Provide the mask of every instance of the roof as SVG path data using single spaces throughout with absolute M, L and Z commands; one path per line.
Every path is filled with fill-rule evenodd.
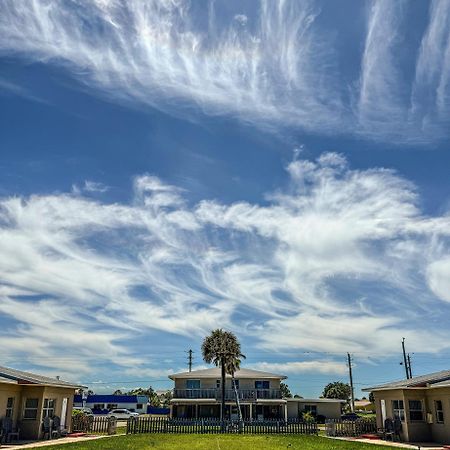
M 443 370 L 445 371 L 436 372 L 429 374 L 393 382 L 380 385 L 368 388 L 364 388 L 363 391 L 376 391 L 380 390 L 403 389 L 425 388 L 430 387 L 442 387 L 450 385 L 450 370 Z
M 221 367 L 215 367 L 215 368 L 199 370 L 189 372 L 185 372 L 174 374 L 169 375 L 169 378 L 173 380 L 178 378 L 187 379 L 201 379 L 210 378 L 221 379 Z M 287 377 L 283 375 L 275 374 L 269 372 L 265 372 L 251 369 L 240 369 L 235 372 L 234 377 L 238 379 L 286 379 Z M 226 377 L 231 379 L 231 376 L 227 374 Z
M 300 398 L 296 397 L 298 398 L 288 398 L 284 399 L 289 402 L 310 403 L 345 403 L 345 400 L 337 399 L 320 398 L 310 399 Z
M 4 367 L 0 366 L 0 383 L 12 382 L 16 384 L 29 384 L 46 386 L 63 387 L 77 389 L 86 387 L 84 386 L 70 382 L 65 381 L 58 379 L 36 374 L 30 372 L 26 372 Z
M 88 395 L 86 401 L 88 403 L 118 403 L 116 404 L 123 403 L 148 403 L 148 397 L 140 395 L 97 395 Z M 82 395 L 74 395 L 74 403 L 82 403 Z

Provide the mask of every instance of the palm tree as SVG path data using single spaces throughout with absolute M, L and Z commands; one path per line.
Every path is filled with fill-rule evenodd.
M 205 338 L 202 344 L 202 354 L 205 362 L 214 364 L 221 367 L 221 388 L 222 392 L 221 405 L 221 417 L 223 422 L 225 415 L 225 384 L 226 374 L 230 374 L 234 380 L 234 374 L 240 367 L 241 359 L 246 358 L 241 352 L 241 346 L 236 336 L 231 332 L 225 331 L 221 329 L 217 329 L 212 331 L 210 335 Z

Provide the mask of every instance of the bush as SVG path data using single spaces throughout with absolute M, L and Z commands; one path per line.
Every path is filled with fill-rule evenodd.
M 315 417 L 314 416 L 311 412 L 307 411 L 305 412 L 303 412 L 302 417 L 303 421 L 309 423 L 311 423 L 315 421 Z
M 317 415 L 316 418 L 316 422 L 320 424 L 324 424 L 326 419 L 327 418 L 323 415 Z

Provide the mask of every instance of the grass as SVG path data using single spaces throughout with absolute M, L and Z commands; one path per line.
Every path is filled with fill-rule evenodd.
M 46 450 L 151 450 L 186 450 L 258 450 L 262 449 L 267 450 L 289 449 L 294 450 L 366 450 L 387 449 L 393 447 L 381 447 L 363 443 L 335 440 L 315 436 L 295 435 L 288 436 L 278 435 L 274 436 L 254 435 L 235 436 L 231 435 L 207 435 L 185 434 L 176 435 L 158 434 L 142 434 L 138 435 L 118 436 L 96 440 L 45 447 Z

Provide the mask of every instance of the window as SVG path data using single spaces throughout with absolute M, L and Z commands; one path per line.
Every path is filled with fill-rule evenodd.
M 12 418 L 13 416 L 14 398 L 15 397 L 11 397 L 7 399 L 6 413 L 5 416 L 9 418 Z
M 25 419 L 36 420 L 37 418 L 39 399 L 31 398 L 27 398 L 25 402 L 24 413 L 23 418 Z
M 315 416 L 316 414 L 317 416 L 317 405 L 311 405 L 305 404 L 304 407 L 304 412 L 308 412 Z
M 143 404 L 142 403 L 138 403 L 136 406 L 136 409 L 143 409 Z
M 239 389 L 239 381 L 238 379 L 234 379 L 234 387 L 233 384 L 233 379 L 232 382 L 232 387 L 234 388 L 235 385 L 236 389 Z
M 95 410 L 103 410 L 105 408 L 104 403 L 96 403 L 94 404 L 92 409 Z
M 436 420 L 437 423 L 444 423 L 444 418 L 443 405 L 441 400 L 436 400 L 435 402 Z
M 269 389 L 270 385 L 269 381 L 267 380 L 258 380 L 256 381 L 255 382 L 255 389 Z
M 199 380 L 190 379 L 186 380 L 186 388 L 189 389 L 200 389 L 200 380 Z
M 54 416 L 55 404 L 55 399 L 44 399 L 43 408 L 43 418 L 48 417 L 52 418 Z
M 423 409 L 423 405 L 421 400 L 409 400 L 409 417 L 411 421 L 422 421 L 424 420 Z
M 392 405 L 393 412 L 393 416 L 403 421 L 405 420 L 405 417 L 404 404 L 403 400 L 393 400 Z
M 216 387 L 218 390 L 221 386 L 221 380 L 219 379 L 220 380 L 216 380 Z
M 118 408 L 118 404 L 107 404 L 107 409 L 110 410 Z

